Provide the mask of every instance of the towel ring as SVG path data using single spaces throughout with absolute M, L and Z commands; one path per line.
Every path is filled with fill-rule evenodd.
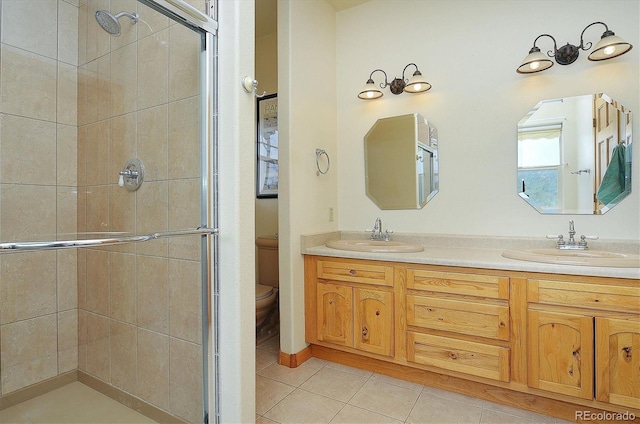
M 316 162 L 317 170 L 316 175 L 325 174 L 329 171 L 330 167 L 330 159 L 326 151 L 321 149 L 316 149 Z M 326 164 L 326 169 L 323 171 L 320 166 L 320 157 L 324 155 L 326 157 L 327 165 Z

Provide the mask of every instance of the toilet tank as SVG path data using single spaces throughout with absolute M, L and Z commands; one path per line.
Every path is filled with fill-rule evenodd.
M 258 281 L 259 284 L 275 287 L 279 287 L 279 268 L 278 245 L 278 239 L 275 237 L 258 237 L 256 240 L 257 253 Z

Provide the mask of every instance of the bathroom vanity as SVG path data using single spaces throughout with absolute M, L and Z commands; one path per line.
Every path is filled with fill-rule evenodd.
M 502 248 L 460 247 L 448 239 L 440 247 L 426 246 L 422 253 L 375 253 L 343 251 L 316 244 L 303 238 L 303 253 L 305 257 L 305 302 L 306 336 L 313 356 L 489 400 L 571 420 L 575 420 L 575 410 L 622 412 L 630 411 L 640 418 L 640 269 L 572 266 L 525 262 L 501 257 Z

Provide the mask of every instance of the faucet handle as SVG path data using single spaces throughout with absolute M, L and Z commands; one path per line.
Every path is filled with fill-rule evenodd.
M 563 246 L 566 244 L 566 243 L 562 234 L 558 234 L 560 235 L 547 235 L 546 238 L 549 239 L 558 239 L 557 244 L 558 247 Z

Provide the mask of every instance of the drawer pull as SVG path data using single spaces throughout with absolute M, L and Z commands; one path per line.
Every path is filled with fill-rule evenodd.
M 451 351 L 448 355 L 451 359 L 456 360 L 458 359 L 458 355 L 456 353 L 452 352 Z
M 376 316 L 378 316 L 380 315 L 380 311 L 378 310 L 376 310 L 376 314 L 375 312 Z
M 353 276 L 357 276 L 357 271 L 353 269 L 350 269 L 349 272 L 349 274 Z
M 363 340 L 367 340 L 368 338 L 368 328 L 366 327 L 362 327 L 362 338 Z
M 632 358 L 631 352 L 632 348 L 630 347 L 623 347 L 622 350 L 623 351 L 625 352 L 625 360 L 626 360 L 630 361 Z

